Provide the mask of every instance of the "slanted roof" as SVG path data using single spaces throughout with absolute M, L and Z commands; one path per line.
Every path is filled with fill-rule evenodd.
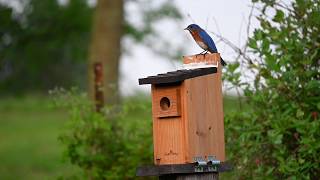
M 163 74 L 159 74 L 155 76 L 151 76 L 144 78 L 139 79 L 139 85 L 148 84 L 168 84 L 181 82 L 187 79 L 190 79 L 195 77 L 202 76 L 215 73 L 217 72 L 217 68 L 215 67 L 211 67 L 209 68 L 203 68 L 187 70 L 180 70 L 169 72 Z

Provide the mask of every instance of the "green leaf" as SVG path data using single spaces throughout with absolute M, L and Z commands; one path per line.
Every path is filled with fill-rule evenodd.
M 248 42 L 248 46 L 253 49 L 257 49 L 258 48 L 257 41 L 255 39 L 249 38 Z
M 262 49 L 264 53 L 267 53 L 269 51 L 270 43 L 268 39 L 264 39 L 262 43 Z
M 259 30 L 255 30 L 254 35 L 254 36 L 256 39 L 257 40 L 263 40 L 263 35 L 264 37 L 263 32 L 264 31 Z
M 320 101 L 317 105 L 317 107 L 320 111 Z
M 229 68 L 230 72 L 233 72 L 239 67 L 240 63 L 238 62 L 234 63 L 228 65 L 228 70 Z
M 270 139 L 273 143 L 274 144 L 281 144 L 282 142 L 283 135 L 278 132 L 275 131 L 277 130 L 269 130 L 268 133 L 268 135 Z
M 284 19 L 284 12 L 280 10 L 276 10 L 276 14 L 273 19 L 273 21 L 278 22 L 282 22 Z
M 316 80 L 312 80 L 308 82 L 306 86 L 306 89 L 311 89 L 309 90 L 315 89 L 319 87 L 320 87 L 320 81 Z
M 282 142 L 283 135 L 282 134 L 278 134 L 275 138 L 274 140 L 274 144 L 281 144 Z
M 298 109 L 296 113 L 296 117 L 299 118 L 303 116 L 304 116 L 304 112 L 300 109 Z

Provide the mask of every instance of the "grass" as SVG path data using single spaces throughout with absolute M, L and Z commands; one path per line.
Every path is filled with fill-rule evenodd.
M 49 97 L 29 95 L 29 96 L 17 98 L 17 97 L 2 98 L 0 102 L 0 179 L 56 179 L 60 176 L 69 176 L 80 170 L 67 163 L 62 161 L 62 154 L 63 150 L 61 145 L 58 140 L 58 136 L 62 133 L 65 122 L 67 119 L 67 115 L 65 111 L 54 109 L 49 107 L 50 101 Z M 151 115 L 151 110 L 141 112 L 129 112 L 128 117 L 138 120 L 144 119 Z M 233 111 L 237 106 L 233 97 L 227 97 L 224 101 L 224 105 L 225 112 Z M 134 105 L 137 98 L 132 98 L 125 101 Z M 146 100 L 142 103 L 148 107 L 152 106 L 150 101 Z
M 62 155 L 62 149 L 57 140 L 58 135 L 61 133 L 64 122 L 67 118 L 66 114 L 61 111 L 49 108 L 49 99 L 45 97 L 33 96 L 29 96 L 24 98 L 6 98 L 1 100 L 0 105 L 0 163 L 0 179 L 55 179 L 61 175 L 69 174 L 70 171 L 74 171 L 74 168 L 62 162 L 61 153 Z

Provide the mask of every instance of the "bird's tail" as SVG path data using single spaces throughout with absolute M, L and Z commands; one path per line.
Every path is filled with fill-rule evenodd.
M 227 64 L 222 58 L 221 56 L 220 58 L 222 66 L 226 66 Z

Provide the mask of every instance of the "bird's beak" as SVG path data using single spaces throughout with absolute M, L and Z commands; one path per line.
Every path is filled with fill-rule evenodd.
M 187 27 L 188 28 L 184 28 L 184 30 L 188 30 L 189 32 L 189 28 Z

